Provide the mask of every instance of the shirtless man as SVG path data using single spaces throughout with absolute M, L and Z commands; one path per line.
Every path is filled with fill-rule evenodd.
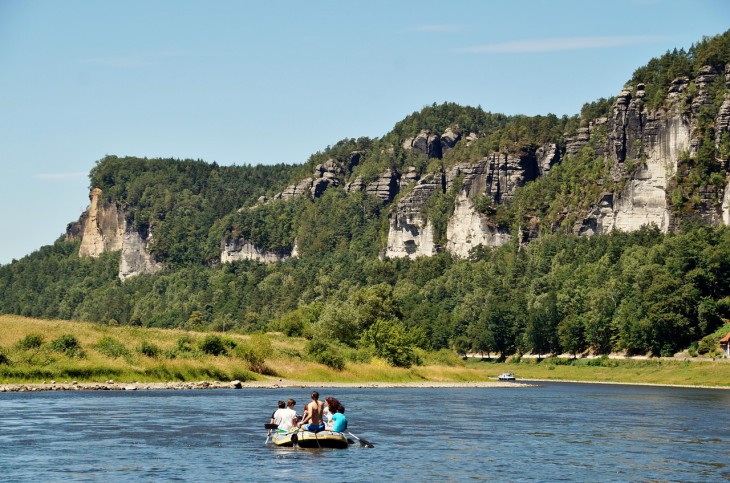
M 311 394 L 312 401 L 305 407 L 305 416 L 299 424 L 298 426 L 306 430 L 315 432 L 324 430 L 325 426 L 322 419 L 323 411 L 323 403 L 318 400 L 319 396 L 319 392 L 315 391 Z

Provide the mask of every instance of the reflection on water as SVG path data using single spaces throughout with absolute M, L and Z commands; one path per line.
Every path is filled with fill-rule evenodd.
M 3 481 L 200 480 L 231 481 L 294 479 L 301 481 L 369 481 L 377 479 L 460 481 L 465 478 L 499 481 L 598 480 L 602 481 L 655 480 L 692 481 L 730 478 L 730 419 L 730 392 L 722 391 L 605 385 L 547 384 L 534 388 L 408 389 L 321 389 L 322 396 L 332 394 L 346 404 L 350 430 L 376 444 L 372 450 L 355 445 L 346 450 L 300 450 L 265 446 L 266 433 L 263 427 L 279 399 L 296 398 L 300 409 L 308 399 L 308 389 L 180 391 L 0 393 L 0 465 Z

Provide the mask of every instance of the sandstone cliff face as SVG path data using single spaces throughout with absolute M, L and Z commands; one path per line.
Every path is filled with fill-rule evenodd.
M 391 214 L 388 242 L 385 252 L 386 257 L 407 257 L 428 256 L 438 251 L 433 238 L 434 234 L 432 226 L 422 220 L 421 210 L 427 199 L 438 189 L 445 193 L 457 180 L 461 180 L 461 191 L 456 194 L 455 207 L 447 225 L 445 250 L 460 257 L 467 257 L 471 249 L 480 245 L 493 247 L 502 245 L 510 240 L 510 234 L 500 230 L 483 215 L 475 211 L 473 200 L 478 196 L 486 196 L 495 204 L 507 202 L 513 198 L 516 189 L 535 179 L 541 171 L 547 171 L 560 157 L 555 144 L 544 146 L 534 152 L 524 152 L 519 154 L 495 153 L 475 162 L 458 163 L 445 174 L 421 180 L 410 194 L 401 199 Z
M 102 200 L 102 191 L 95 187 L 90 194 L 90 205 L 86 212 L 82 215 L 77 223 L 68 225 L 66 239 L 74 239 L 81 235 L 81 242 L 79 250 L 79 257 L 98 257 L 103 253 L 121 250 L 119 278 L 125 280 L 130 277 L 141 274 L 152 274 L 162 269 L 162 265 L 154 260 L 148 249 L 152 234 L 144 236 L 128 226 L 123 210 L 114 203 L 108 203 Z
M 727 185 L 726 185 L 722 203 L 722 221 L 724 225 L 730 225 L 730 183 L 729 181 Z
M 96 187 L 90 194 L 90 204 L 86 213 L 80 221 L 81 227 L 81 242 L 79 250 L 79 257 L 99 257 L 102 253 L 119 250 L 122 246 L 122 240 L 126 227 L 126 223 L 123 213 L 117 208 L 116 204 L 105 203 L 101 198 L 102 191 Z
M 443 249 L 464 258 L 477 245 L 498 246 L 510 240 L 510 233 L 502 232 L 473 207 L 477 196 L 487 197 L 494 205 L 510 202 L 519 187 L 544 175 L 565 155 L 576 155 L 586 146 L 612 164 L 610 177 L 620 189 L 605 192 L 585 218 L 575 225 L 574 233 L 581 235 L 635 230 L 652 223 L 666 233 L 674 227 L 669 201 L 669 188 L 677 172 L 679 159 L 684 151 L 694 156 L 698 147 L 697 122 L 700 111 L 714 102 L 711 87 L 722 74 L 730 87 L 730 64 L 722 72 L 709 67 L 702 68 L 696 78 L 681 77 L 672 81 L 664 107 L 656 111 L 649 111 L 644 104 L 645 86 L 641 84 L 624 89 L 617 97 L 610 114 L 606 117 L 595 119 L 566 139 L 564 151 L 556 144 L 548 144 L 519 153 L 493 153 L 476 162 L 458 163 L 446 173 L 430 174 L 420 180 L 413 167 L 402 174 L 390 169 L 366 185 L 360 177 L 345 186 L 348 192 L 365 191 L 387 204 L 406 186 L 414 185 L 411 192 L 401 198 L 389 215 L 390 227 L 384 255 L 388 257 L 405 257 L 430 256 Z M 460 141 L 469 144 L 478 138 L 478 133 L 469 133 L 464 138 L 455 126 L 440 134 L 425 130 L 403 141 L 402 149 L 416 151 L 430 158 L 441 158 Z M 430 196 L 437 192 L 445 193 L 458 178 L 463 188 L 456 195 L 454 212 L 448 221 L 445 247 L 436 246 L 433 227 L 422 215 L 422 208 Z M 277 197 L 285 199 L 300 195 L 319 196 L 327 187 L 342 185 L 344 170 L 335 161 L 317 167 L 312 177 L 290 187 Z M 700 193 L 704 206 L 699 216 L 709 223 L 730 223 L 730 196 L 728 183 L 721 202 L 717 202 L 717 193 Z M 715 120 L 716 142 L 725 134 L 730 135 L 730 93 L 728 93 Z M 251 257 L 264 258 L 268 256 L 251 252 Z M 527 238 L 537 232 L 529 228 Z
M 426 155 L 430 158 L 436 158 L 441 159 L 448 151 L 452 149 L 461 138 L 461 134 L 452 127 L 448 127 L 441 135 L 435 134 L 428 130 L 423 130 L 415 137 L 405 139 L 402 146 L 406 150 L 414 150 Z M 475 134 L 471 133 L 468 135 L 475 137 Z
M 123 236 L 122 250 L 121 254 L 119 272 L 118 276 L 123 281 L 131 277 L 142 274 L 151 274 L 156 273 L 163 269 L 163 265 L 155 261 L 149 251 L 149 244 L 152 238 L 151 235 L 144 238 L 140 233 L 131 230 L 125 232 Z
M 445 191 L 445 178 L 443 174 L 431 174 L 418 181 L 411 192 L 404 196 L 389 215 L 390 226 L 387 243 L 384 254 L 388 258 L 415 258 L 419 256 L 431 256 L 437 254 L 437 249 L 434 239 L 433 225 L 422 219 L 421 210 L 426 201 L 435 191 Z
M 510 239 L 510 233 L 500 232 L 486 217 L 475 211 L 473 203 L 463 191 L 456 200 L 454 213 L 450 219 L 447 228 L 447 242 L 446 251 L 462 258 L 467 258 L 471 250 L 477 246 L 496 247 L 507 243 Z
M 719 73 L 710 67 L 703 67 L 695 80 L 684 77 L 676 78 L 670 87 L 665 108 L 652 112 L 647 111 L 643 102 L 644 86 L 639 83 L 633 95 L 630 89 L 623 90 L 617 98 L 612 113 L 606 125 L 606 147 L 609 158 L 614 164 L 613 175 L 616 180 L 624 176 L 628 180 L 620 192 L 605 194 L 577 232 L 584 234 L 608 233 L 614 230 L 633 231 L 646 224 L 654 224 L 666 233 L 672 228 L 675 222 L 670 211 L 668 190 L 671 180 L 677 173 L 678 162 L 682 153 L 695 154 L 699 140 L 693 134 L 697 131 L 698 116 L 702 108 L 712 105 L 709 87 Z M 721 223 L 724 218 L 724 208 L 713 205 L 711 193 L 702 197 L 706 207 L 697 215 L 711 223 Z M 715 121 L 716 134 L 720 134 L 730 126 L 730 100 L 727 96 Z M 689 103 L 687 93 L 692 81 L 697 90 Z M 630 162 L 637 167 L 633 173 L 626 173 L 626 165 Z M 730 74 L 726 79 L 730 84 Z
M 301 196 L 307 195 L 313 198 L 319 197 L 329 187 L 337 187 L 341 185 L 343 181 L 344 169 L 340 164 L 333 160 L 329 160 L 324 163 L 316 166 L 313 175 L 293 185 L 288 186 L 283 192 L 274 196 L 274 199 L 279 199 L 286 200 Z M 359 154 L 355 153 L 358 160 Z
M 291 255 L 282 255 L 272 252 L 260 250 L 250 241 L 246 239 L 230 238 L 225 238 L 221 243 L 221 256 L 220 260 L 223 264 L 241 260 L 253 260 L 268 264 L 283 261 L 291 257 L 296 257 L 296 242 L 292 251 Z

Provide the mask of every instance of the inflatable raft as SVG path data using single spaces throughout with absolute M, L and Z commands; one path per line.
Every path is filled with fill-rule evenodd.
M 271 441 L 277 446 L 284 447 L 291 447 L 296 446 L 302 448 L 331 448 L 340 449 L 347 448 L 351 442 L 343 433 L 327 430 L 317 432 L 313 432 L 304 430 L 297 430 L 299 431 L 281 432 L 272 433 Z

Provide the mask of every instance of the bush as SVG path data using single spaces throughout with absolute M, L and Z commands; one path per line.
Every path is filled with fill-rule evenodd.
M 273 348 L 270 338 L 265 334 L 253 334 L 250 338 L 248 342 L 236 346 L 233 350 L 233 355 L 246 361 L 252 371 L 260 373 L 265 373 L 269 370 L 265 365 L 265 358 L 272 353 Z
M 315 357 L 315 361 L 319 363 L 323 364 L 333 369 L 340 370 L 344 369 L 345 365 L 345 361 L 341 354 L 337 351 L 327 351 L 319 354 Z
M 416 355 L 423 359 L 423 363 L 428 365 L 429 364 L 443 365 L 453 367 L 460 366 L 464 366 L 465 362 L 463 358 L 452 350 L 446 349 L 439 349 L 441 350 L 430 352 L 419 350 L 415 351 Z
M 52 341 L 49 345 L 50 349 L 55 352 L 63 353 L 70 357 L 84 357 L 84 353 L 78 340 L 76 337 L 70 334 L 65 334 Z
M 719 345 L 719 341 L 720 337 L 714 334 L 711 334 L 701 339 L 699 343 L 697 348 L 697 352 L 702 355 L 713 355 Z
M 98 343 L 96 346 L 96 350 L 102 354 L 112 358 L 125 357 L 129 355 L 129 351 L 127 350 L 125 346 L 115 339 L 108 336 L 104 336 Z
M 355 349 L 347 348 L 342 351 L 343 353 L 343 357 L 348 361 L 356 363 L 371 363 L 373 355 L 371 351 L 367 348 L 359 348 Z
M 215 356 L 224 355 L 227 353 L 226 347 L 221 337 L 217 335 L 209 334 L 200 342 L 199 347 L 203 353 Z
M 36 349 L 40 348 L 43 343 L 44 339 L 42 335 L 38 334 L 28 334 L 22 339 L 17 343 L 17 347 L 22 350 L 29 350 Z
M 320 339 L 313 339 L 307 343 L 306 348 L 309 358 L 315 362 L 323 364 L 331 368 L 338 370 L 344 369 L 345 361 L 339 350 L 330 344 Z
M 138 349 L 138 352 L 148 357 L 153 358 L 157 358 L 161 352 L 159 347 L 153 343 L 147 341 L 143 341 Z
M 0 347 L 0 365 L 11 365 L 12 362 L 11 361 Z
M 408 368 L 415 364 L 419 364 L 420 360 L 414 350 L 414 346 L 404 326 L 396 320 L 388 320 L 378 319 L 369 329 L 364 332 L 361 339 L 361 343 L 366 346 L 373 348 L 375 355 L 384 359 L 392 366 Z
M 193 352 L 195 349 L 193 345 L 193 341 L 191 337 L 187 335 L 182 335 L 177 341 L 177 352 Z

